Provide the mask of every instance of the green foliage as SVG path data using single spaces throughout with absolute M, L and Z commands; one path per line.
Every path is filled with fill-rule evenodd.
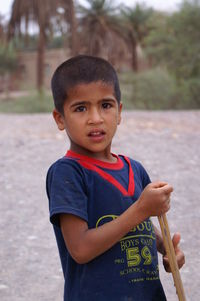
M 198 78 L 193 78 L 186 80 L 185 80 L 180 83 L 179 84 L 177 88 L 178 94 L 177 92 L 179 101 L 177 104 L 177 108 L 192 109 L 200 109 L 200 77 L 196 77 Z
M 171 46 L 171 55 L 173 59 L 170 65 L 171 70 L 174 69 L 173 65 L 175 65 L 176 69 L 175 71 L 177 78 L 182 78 L 187 79 L 195 77 L 200 75 L 200 29 L 200 1 L 192 1 L 190 2 L 184 2 L 180 11 L 172 16 L 170 20 L 170 26 L 173 27 L 173 43 Z
M 7 113 L 37 113 L 52 112 L 53 108 L 53 103 L 52 96 L 46 93 L 42 94 L 41 94 L 34 92 L 24 96 L 15 98 L 3 99 L 0 100 L 0 112 Z
M 188 108 L 200 108 L 199 92 L 200 70 L 200 0 L 192 0 L 190 1 L 183 1 L 180 10 L 172 15 L 166 16 L 162 19 L 162 22 L 155 22 L 154 30 L 150 34 L 145 41 L 147 48 L 146 52 L 153 65 L 164 65 L 176 78 L 177 87 L 179 98 L 182 102 L 182 106 Z
M 152 70 L 136 74 L 132 73 L 120 75 L 120 79 L 122 90 L 122 100 L 125 104 L 125 108 L 131 109 L 146 109 L 157 110 L 174 109 L 176 106 L 176 87 L 175 82 L 172 76 L 166 71 L 158 68 Z
M 145 39 L 144 41 L 145 47 L 145 51 L 147 55 L 150 59 L 152 64 L 155 65 L 163 64 L 166 65 L 171 61 L 170 51 L 169 50 L 171 46 L 174 39 L 172 33 L 171 35 L 172 30 L 173 29 L 169 27 L 169 16 L 165 14 L 154 12 L 152 17 L 150 20 L 150 25 L 152 29 L 151 31 Z
M 176 78 L 169 73 L 166 69 L 162 68 L 156 68 L 148 71 L 137 73 L 130 72 L 126 73 L 121 73 L 119 76 L 122 94 L 122 100 L 125 109 L 135 109 L 158 110 L 169 110 L 173 109 L 177 110 L 198 109 L 200 108 L 200 78 L 192 78 L 188 80 L 183 80 L 177 83 Z
M 200 74 L 200 26 L 200 1 L 184 1 L 180 10 L 167 18 L 163 24 L 158 24 L 146 40 L 146 45 L 148 46 L 147 53 L 152 59 L 154 63 L 161 63 L 166 65 L 170 71 L 174 73 L 178 79 L 187 79 L 199 76 Z
M 11 43 L 2 43 L 0 46 L 0 75 L 4 75 L 8 73 L 12 73 L 17 67 L 17 55 L 13 46 L 13 43 L 9 42 Z

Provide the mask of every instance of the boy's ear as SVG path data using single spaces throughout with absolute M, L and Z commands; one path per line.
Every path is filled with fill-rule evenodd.
M 60 112 L 58 112 L 55 108 L 52 113 L 55 121 L 57 125 L 59 130 L 64 130 L 65 128 L 65 123 L 64 118 Z
M 118 126 L 121 122 L 121 118 L 122 106 L 123 108 L 122 102 L 120 102 L 118 116 Z

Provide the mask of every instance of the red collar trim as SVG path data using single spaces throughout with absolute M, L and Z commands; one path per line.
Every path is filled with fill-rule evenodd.
M 68 150 L 65 156 L 66 157 L 68 157 L 80 160 L 83 162 L 93 164 L 101 167 L 104 168 L 116 170 L 122 169 L 124 165 L 124 164 L 120 157 L 114 154 L 111 155 L 117 159 L 117 162 L 115 163 L 110 163 L 99 160 L 83 155 L 81 155 L 70 150 Z
M 102 170 L 98 167 L 88 162 L 80 160 L 79 163 L 85 168 L 89 170 L 92 170 L 99 174 L 102 178 L 109 182 L 113 185 L 125 196 L 133 196 L 134 194 L 135 189 L 134 176 L 133 172 L 129 158 L 128 158 L 124 156 L 124 157 L 127 162 L 129 166 L 129 180 L 128 191 L 112 176 L 106 172 Z
M 98 167 L 102 167 L 110 169 L 121 169 L 124 165 L 123 161 L 116 155 L 112 155 L 117 158 L 117 162 L 115 163 L 109 163 L 98 160 L 85 156 L 76 153 L 69 150 L 66 154 L 65 156 L 71 158 L 78 159 L 80 164 L 80 165 L 89 170 L 92 170 L 99 174 L 100 176 L 113 185 L 125 196 L 133 196 L 135 190 L 134 175 L 131 164 L 129 158 L 128 158 L 124 156 L 124 158 L 128 164 L 129 166 L 129 180 L 128 191 L 112 176 L 108 173 Z

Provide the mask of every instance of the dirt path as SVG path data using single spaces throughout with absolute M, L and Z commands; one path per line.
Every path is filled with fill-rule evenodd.
M 62 301 L 63 279 L 53 232 L 48 220 L 48 205 L 45 190 L 45 178 L 47 169 L 52 162 L 63 155 L 68 147 L 68 142 L 64 134 L 58 132 L 50 114 L 24 115 L 2 115 L 0 117 L 0 149 L 1 153 L 0 164 L 1 171 L 0 178 L 0 208 L 1 212 L 0 223 L 1 230 L 0 235 L 1 244 L 0 253 L 0 301 Z M 200 184 L 199 180 L 200 172 L 200 111 L 192 112 L 142 112 L 124 112 L 123 121 L 119 128 L 113 144 L 113 152 L 126 154 L 142 162 L 153 180 L 160 179 L 168 181 L 174 185 L 171 210 L 168 216 L 171 232 L 178 230 L 182 233 L 182 247 L 186 255 L 186 264 L 181 273 L 188 301 L 199 301 L 200 239 L 199 233 L 200 223 Z M 161 278 L 169 301 L 177 301 L 171 275 L 165 273 L 160 265 Z

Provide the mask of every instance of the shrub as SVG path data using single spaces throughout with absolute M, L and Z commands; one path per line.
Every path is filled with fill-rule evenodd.
M 196 78 L 191 78 L 187 80 L 182 81 L 179 86 L 178 89 L 179 98 L 180 100 L 178 104 L 178 108 L 191 109 L 199 109 L 200 107 L 200 78 L 194 77 Z
M 125 108 L 146 109 L 153 109 L 151 110 L 160 109 L 172 109 L 176 107 L 176 98 L 177 94 L 175 82 L 174 78 L 166 71 L 159 68 L 135 74 L 120 75 L 120 82 L 122 82 L 122 97 L 125 103 Z

